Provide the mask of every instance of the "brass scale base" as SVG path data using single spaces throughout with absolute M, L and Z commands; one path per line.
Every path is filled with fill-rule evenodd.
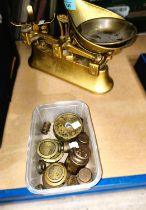
M 109 77 L 107 68 L 100 71 L 98 76 L 93 75 L 88 72 L 88 67 L 84 66 L 80 66 L 82 65 L 77 63 L 66 60 L 53 57 L 49 51 L 47 50 L 42 50 L 37 47 L 38 46 L 33 46 L 35 47 L 32 47 L 32 53 L 28 61 L 30 66 L 33 68 L 35 68 L 59 78 L 81 87 L 85 89 L 95 93 L 102 94 L 107 92 L 111 90 L 113 86 L 113 80 Z

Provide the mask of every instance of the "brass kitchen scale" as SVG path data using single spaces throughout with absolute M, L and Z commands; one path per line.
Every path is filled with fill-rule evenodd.
M 48 26 L 49 22 L 37 23 L 33 22 L 33 10 L 30 4 L 27 8 L 28 13 L 32 23 L 21 24 L 17 26 L 21 26 L 21 32 L 24 43 L 32 46 L 32 53 L 29 59 L 29 65 L 34 68 L 38 69 L 81 87 L 98 94 L 103 94 L 111 90 L 113 86 L 113 80 L 109 75 L 107 62 L 111 59 L 113 55 L 117 53 L 122 49 L 127 47 L 134 43 L 137 35 L 137 31 L 134 25 L 119 15 L 111 11 L 95 5 L 83 0 L 76 0 L 76 10 L 67 10 L 67 15 L 63 14 L 57 15 L 57 19 L 60 27 L 60 37 L 58 38 L 49 35 Z

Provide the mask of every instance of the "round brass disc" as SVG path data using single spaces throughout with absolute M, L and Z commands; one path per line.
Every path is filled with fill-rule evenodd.
M 77 175 L 77 179 L 79 183 L 87 183 L 91 181 L 92 181 L 92 174 L 90 169 L 86 168 L 81 168 L 83 169 L 80 169 L 79 173 Z
M 57 117 L 54 122 L 54 127 L 53 127 L 55 135 L 59 140 L 68 141 L 70 141 L 75 138 L 75 137 L 81 133 L 83 126 L 81 118 L 77 115 L 72 113 L 64 113 L 66 114 L 62 114 Z
M 67 171 L 63 164 L 59 163 L 54 163 L 50 165 L 46 168 L 46 169 L 43 175 L 43 179 L 44 185 L 46 185 L 54 187 L 59 186 L 65 182 L 67 175 Z
M 59 148 L 57 141 L 56 143 L 55 139 L 44 139 L 46 140 L 42 140 L 38 143 L 37 148 L 37 152 L 40 157 L 47 159 L 49 159 L 55 155 L 58 151 L 58 146 Z

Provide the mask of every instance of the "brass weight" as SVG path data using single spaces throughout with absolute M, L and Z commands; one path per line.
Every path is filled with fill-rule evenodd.
M 64 151 L 62 149 L 63 143 L 58 141 L 59 140 L 53 139 L 44 139 L 46 140 L 42 140 L 38 143 L 37 150 L 38 155 L 46 162 L 51 163 L 57 162 L 63 157 Z
M 71 174 L 76 175 L 79 171 L 81 168 L 85 167 L 85 166 L 88 162 L 89 161 L 89 157 L 90 153 L 86 150 L 84 150 L 80 148 L 72 148 L 69 153 L 65 162 L 65 164 L 67 171 Z
M 68 142 L 74 140 L 81 132 L 83 128 L 83 124 L 81 119 L 77 114 L 69 113 L 65 113 L 60 115 L 55 119 L 53 128 L 55 136 L 59 139 L 59 140 Z
M 77 179 L 76 175 L 70 175 L 67 180 L 67 186 L 78 185 L 79 184 Z
M 43 158 L 45 159 L 49 159 L 55 155 L 57 154 L 55 153 L 57 153 L 59 149 L 59 145 L 58 144 L 55 140 L 56 139 L 44 139 L 46 140 L 42 140 L 38 143 L 37 148 L 37 152 L 39 156 L 43 159 Z
M 43 185 L 47 188 L 53 187 L 57 187 L 61 186 L 65 183 L 67 176 L 67 171 L 65 167 L 62 163 L 52 163 L 54 164 L 50 164 L 46 169 L 43 174 L 42 179 Z
M 83 183 L 87 183 L 92 181 L 92 173 L 90 169 L 85 167 L 85 168 L 80 169 L 80 170 L 77 175 L 77 179 L 78 183 L 82 184 Z
M 46 168 L 46 164 L 44 160 L 39 160 L 36 167 L 37 168 L 37 172 L 40 174 L 44 173 L 43 172 Z
M 42 129 L 41 128 L 41 133 L 45 135 L 47 135 L 50 129 L 51 125 L 51 123 L 49 122 L 44 122 Z
M 84 132 L 81 132 L 77 137 L 77 139 L 76 139 L 79 145 L 79 147 L 88 147 L 89 143 L 89 139 L 88 135 Z

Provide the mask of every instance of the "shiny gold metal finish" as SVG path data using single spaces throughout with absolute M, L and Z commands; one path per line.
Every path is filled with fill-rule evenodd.
M 53 139 L 44 139 L 46 140 L 42 140 L 38 143 L 37 148 L 37 152 L 40 157 L 44 159 L 49 159 L 53 157 L 58 152 L 59 148 L 59 146 L 57 142 Z
M 84 50 L 72 45 L 69 40 L 68 41 L 64 43 L 63 48 L 74 54 L 81 56 L 82 56 L 89 59 L 94 60 L 96 59 L 95 55 L 93 55 L 90 53 Z
M 79 32 L 79 30 L 75 27 L 74 23 L 72 23 L 73 29 L 75 32 L 75 36 L 77 40 L 78 43 L 80 43 L 80 46 L 83 47 L 83 48 L 88 50 L 93 53 L 108 53 L 110 51 L 114 53 L 115 53 L 120 49 L 122 49 L 126 47 L 131 41 L 131 40 L 135 39 L 136 35 L 136 33 L 134 34 L 133 32 L 133 37 L 129 40 L 126 42 L 126 41 L 121 44 L 117 45 L 113 43 L 113 45 L 109 46 L 108 45 L 103 46 L 96 43 L 97 44 L 93 43 L 96 41 L 92 42 Z M 136 31 L 134 25 L 133 28 L 134 32 Z M 126 21 L 124 21 L 125 23 L 126 25 Z M 103 33 L 105 33 L 104 30 Z M 116 22 L 118 21 L 117 19 Z M 107 42 L 105 43 L 107 44 Z M 120 21 L 121 23 L 121 20 Z M 114 28 L 114 25 L 113 26 Z
M 57 16 L 57 18 L 59 23 L 61 35 L 60 34 L 60 39 L 61 41 L 66 40 L 68 39 L 69 35 L 69 26 L 68 28 L 69 21 L 67 16 L 65 15 L 61 15 L 63 14 Z
M 48 27 L 48 23 L 38 24 L 33 21 L 33 11 L 30 5 L 27 9 L 30 17 L 31 23 L 22 26 L 22 38 L 25 44 L 32 46 L 32 54 L 29 60 L 29 64 L 33 67 L 70 82 L 98 94 L 103 94 L 111 90 L 113 86 L 113 82 L 109 75 L 108 71 L 107 62 L 111 59 L 113 55 L 120 52 L 120 50 L 131 45 L 136 39 L 137 30 L 134 26 L 119 15 L 101 7 L 92 4 L 83 0 L 75 0 L 76 10 L 68 10 L 66 15 L 63 14 L 56 16 L 60 27 L 60 38 L 55 38 L 49 35 Z M 42 41 L 43 39 L 46 45 L 42 46 Z
M 84 150 L 80 148 L 75 148 L 71 149 L 65 162 L 65 164 L 67 171 L 71 174 L 76 175 L 81 168 L 85 167 L 89 160 L 89 152 L 86 150 Z
M 38 34 L 38 38 L 43 39 L 44 39 L 46 43 L 51 45 L 56 44 L 58 44 L 59 40 L 57 40 L 57 39 L 53 37 L 48 35 L 49 34 L 39 33 Z
M 97 45 L 109 47 L 114 47 L 122 45 L 127 42 L 127 41 L 132 39 L 135 35 L 137 31 L 135 26 L 129 22 L 121 19 L 118 19 L 109 17 L 107 18 L 99 18 L 86 21 L 79 25 L 77 29 L 79 32 L 81 34 L 88 40 L 93 43 Z
M 112 17 L 121 19 L 125 19 L 124 18 L 117 14 L 113 12 L 98 6 L 92 4 L 86 1 L 82 0 L 76 0 L 76 10 L 70 10 L 68 11 L 69 15 L 72 19 L 76 27 L 77 27 L 82 23 L 88 20 L 94 19 L 95 18 L 108 17 Z
M 63 54 L 62 49 L 59 45 L 60 44 L 53 44 L 53 51 L 54 57 L 61 58 L 62 58 L 62 52 Z
M 46 188 L 51 187 L 57 187 L 63 185 L 67 177 L 67 173 L 66 169 L 62 163 L 54 163 L 50 165 L 46 168 L 46 169 L 43 175 L 42 179 L 43 183 Z
M 39 156 L 40 156 L 42 160 L 48 163 L 53 163 L 57 162 L 62 158 L 64 154 L 63 147 L 63 143 L 55 139 L 44 139 L 46 140 L 42 140 L 38 143 L 37 148 L 37 152 Z
M 42 134 L 47 135 L 49 131 L 50 130 L 51 124 L 50 122 L 44 122 L 41 132 Z
M 40 70 L 60 78 L 64 80 L 79 86 L 85 89 L 95 93 L 102 94 L 107 92 L 111 90 L 113 86 L 113 81 L 109 75 L 107 67 L 104 68 L 106 69 L 99 72 L 100 76 L 100 77 L 94 75 L 94 73 L 91 73 L 89 67 L 82 65 L 78 63 L 72 62 L 72 66 L 69 60 L 59 59 L 51 56 L 51 53 L 47 50 L 48 51 L 44 51 L 37 48 L 40 48 L 36 46 L 32 48 L 32 54 L 29 60 L 29 63 L 31 67 L 36 68 Z M 99 86 L 103 84 L 102 88 Z M 96 68 L 94 71 L 96 72 Z M 73 76 L 76 75 L 75 77 Z
M 113 81 L 111 77 L 109 76 L 108 67 L 109 66 L 105 66 L 102 70 L 99 71 L 99 76 L 98 74 L 97 82 L 95 87 L 95 91 L 99 93 L 99 94 L 103 94 L 111 90 L 113 86 Z
M 71 141 L 76 138 L 76 136 L 80 134 L 83 128 L 82 120 L 80 118 L 77 114 L 69 113 L 65 113 L 60 115 L 55 119 L 53 127 L 54 131 L 54 133 L 57 138 L 58 139 L 62 141 Z
M 77 175 L 77 179 L 78 183 L 82 184 L 83 183 L 87 183 L 92 181 L 92 173 L 90 169 L 88 168 L 84 168 L 80 169 L 80 170 Z
M 68 153 L 70 150 L 71 149 L 69 143 L 67 142 L 63 142 L 63 149 L 64 153 Z

